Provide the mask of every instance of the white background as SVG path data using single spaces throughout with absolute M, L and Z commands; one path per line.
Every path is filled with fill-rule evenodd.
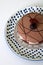
M 5 37 L 5 32 L 4 34 L 5 31 L 6 23 L 10 16 L 18 10 L 22 8 L 22 7 L 31 6 L 42 6 L 43 8 L 43 0 L 0 0 L 0 65 L 43 65 L 43 61 L 32 61 L 24 59 L 20 57 L 19 57 L 11 51 L 6 42 Z

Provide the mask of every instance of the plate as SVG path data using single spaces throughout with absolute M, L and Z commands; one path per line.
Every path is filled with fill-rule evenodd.
M 19 19 L 25 15 L 32 12 L 36 12 L 42 14 L 43 14 L 43 7 L 28 7 L 24 8 L 18 11 L 13 15 L 11 16 L 7 22 L 6 29 L 6 39 L 8 43 L 8 44 L 14 52 L 15 52 L 22 57 L 27 59 L 36 60 L 42 60 L 43 58 L 43 42 L 42 44 L 34 45 L 27 44 L 21 40 L 20 39 L 18 34 L 17 33 L 17 28 L 16 27 Z

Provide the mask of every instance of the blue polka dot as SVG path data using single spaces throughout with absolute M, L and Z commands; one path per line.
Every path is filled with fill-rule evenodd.
M 23 13 L 27 13 L 28 12 L 27 9 L 22 10 L 25 12 Z

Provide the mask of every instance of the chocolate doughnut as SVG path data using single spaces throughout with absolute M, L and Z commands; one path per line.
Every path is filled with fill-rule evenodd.
M 25 42 L 29 44 L 36 44 L 43 43 L 43 15 L 38 13 L 29 13 L 25 15 L 18 21 L 17 27 L 18 33 L 20 37 L 20 39 L 21 39 Z

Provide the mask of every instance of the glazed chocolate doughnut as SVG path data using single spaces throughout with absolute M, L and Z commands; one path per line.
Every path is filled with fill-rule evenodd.
M 36 44 L 43 43 L 43 15 L 38 13 L 29 13 L 25 15 L 18 21 L 17 27 L 18 33 L 20 37 L 20 39 L 21 39 L 25 42 L 29 44 Z

